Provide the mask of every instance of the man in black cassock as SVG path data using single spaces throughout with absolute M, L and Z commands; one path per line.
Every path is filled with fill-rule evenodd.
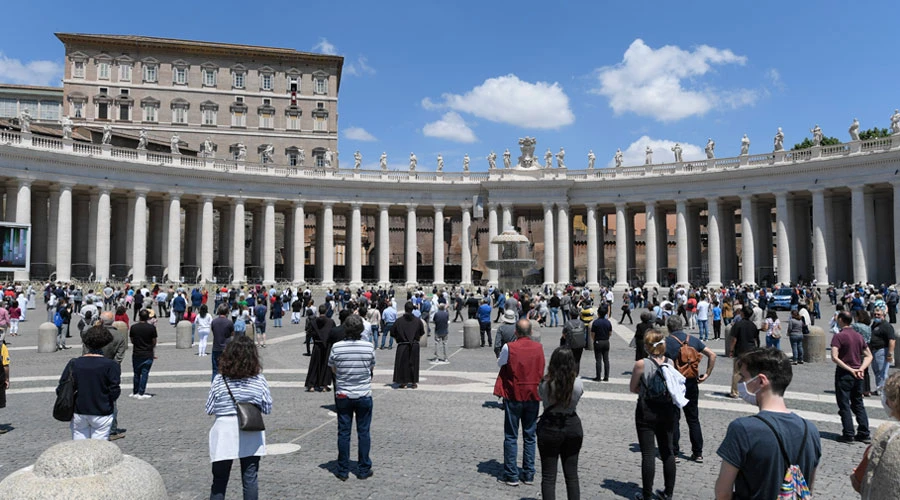
M 313 349 L 308 369 L 305 385 L 307 392 L 324 390 L 329 392 L 333 374 L 327 364 L 331 345 L 329 341 L 330 334 L 335 327 L 334 321 L 326 316 L 327 308 L 326 304 L 320 304 L 318 311 L 320 316 L 310 321 L 306 332 L 307 336 L 312 338 L 313 344 Z
M 399 389 L 407 388 L 416 389 L 419 376 L 419 357 L 420 351 L 419 340 L 425 333 L 423 322 L 412 314 L 415 307 L 410 300 L 405 305 L 405 314 L 397 320 L 389 333 L 398 343 L 396 353 L 393 377 L 393 382 L 399 384 Z

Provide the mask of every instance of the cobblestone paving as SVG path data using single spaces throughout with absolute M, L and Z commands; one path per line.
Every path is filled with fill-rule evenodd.
M 286 324 L 283 329 L 270 328 L 270 346 L 263 351 L 265 372 L 273 388 L 274 410 L 266 419 L 268 443 L 299 443 L 300 452 L 264 457 L 259 468 L 262 499 L 321 498 L 540 498 L 540 461 L 535 485 L 511 488 L 496 482 L 502 467 L 503 414 L 491 390 L 497 370 L 492 349 L 465 350 L 454 347 L 450 365 L 431 365 L 432 345 L 422 349 L 422 380 L 418 390 L 394 390 L 390 385 L 394 351 L 377 351 L 372 431 L 374 478 L 339 482 L 330 473 L 336 458 L 336 427 L 331 393 L 304 393 L 301 388 L 309 358 L 305 357 L 300 327 Z M 160 327 L 161 343 L 147 390 L 157 396 L 149 400 L 120 399 L 120 425 L 128 430 L 126 438 L 115 442 L 126 453 L 148 461 L 162 473 L 172 499 L 207 498 L 211 479 L 206 438 L 212 419 L 203 412 L 210 373 L 210 358 L 198 358 L 193 350 L 175 350 L 173 329 L 167 324 Z M 585 382 L 587 393 L 578 408 L 586 433 L 579 468 L 583 498 L 631 498 L 640 480 L 640 458 L 633 421 L 636 397 L 626 391 L 633 355 L 625 340 L 631 331 L 618 326 L 611 353 L 612 373 L 610 383 Z M 51 419 L 52 390 L 66 361 L 81 352 L 77 349 L 49 354 L 36 353 L 37 321 L 23 322 L 20 337 L 11 337 L 12 383 L 7 409 L 0 410 L 0 423 L 13 428 L 0 437 L 0 445 L 8 451 L 0 457 L 0 478 L 34 461 L 45 448 L 70 437 L 67 425 Z M 863 454 L 864 446 L 835 443 L 840 428 L 832 392 L 833 363 L 798 366 L 788 394 L 788 406 L 814 421 L 822 433 L 823 457 L 814 486 L 818 498 L 853 498 L 847 475 Z M 754 412 L 751 406 L 722 397 L 730 384 L 731 360 L 722 358 L 710 380 L 701 387 L 701 420 L 704 432 L 704 465 L 685 460 L 678 467 L 676 498 L 710 498 L 720 463 L 715 452 L 731 419 Z M 547 358 L 558 343 L 558 328 L 545 328 L 542 337 Z M 884 416 L 879 400 L 866 400 L 874 429 Z M 123 362 L 123 394 L 131 391 L 131 356 Z M 582 359 L 582 377 L 594 377 L 594 365 L 590 351 Z M 228 498 L 240 498 L 239 474 L 235 465 Z M 461 323 L 454 323 L 449 344 L 456 346 L 462 343 Z M 564 482 L 560 473 L 557 495 L 564 495 Z M 687 428 L 683 423 L 683 448 L 687 448 Z M 721 354 L 724 348 L 719 341 L 710 345 Z M 661 467 L 657 467 L 657 485 L 662 484 Z M 355 436 L 350 455 L 355 458 Z

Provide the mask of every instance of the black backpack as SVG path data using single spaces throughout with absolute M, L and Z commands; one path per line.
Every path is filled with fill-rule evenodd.
M 643 374 L 640 380 L 639 403 L 641 407 L 644 421 L 649 422 L 659 422 L 673 420 L 675 406 L 667 386 L 665 377 L 660 365 L 654 360 L 648 357 L 644 359 L 644 365 Z
M 580 319 L 571 319 L 564 325 L 563 332 L 566 341 L 566 345 L 571 349 L 576 349 L 585 348 L 586 344 L 585 325 Z

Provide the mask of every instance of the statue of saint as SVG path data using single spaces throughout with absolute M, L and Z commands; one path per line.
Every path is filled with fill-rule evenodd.
M 894 135 L 900 134 L 900 110 L 896 109 L 891 117 L 891 134 Z
M 559 151 L 556 155 L 557 163 L 557 168 L 561 168 L 562 169 L 566 168 L 565 163 L 565 152 L 564 148 L 561 147 Z
M 354 154 L 354 169 L 358 171 L 361 167 L 362 158 L 361 153 L 357 150 Z
M 552 167 L 552 163 L 553 155 L 550 149 L 549 147 L 545 153 L 544 158 L 545 162 L 544 163 L 544 168 L 550 168 Z
M 683 151 L 679 143 L 676 143 L 670 150 L 674 152 L 675 162 L 680 164 L 683 160 L 682 159 L 682 153 Z
M 239 161 L 246 161 L 247 157 L 247 150 L 246 146 L 242 143 L 238 143 L 237 146 L 237 151 L 236 160 Z
M 470 158 L 467 152 L 464 156 L 463 163 L 463 171 L 465 172 L 469 172 L 470 162 Z
M 588 159 L 588 169 L 594 169 L 594 168 L 596 157 L 592 150 L 589 150 Z
M 171 154 L 176 155 L 180 155 L 179 142 L 180 144 L 180 138 L 176 133 L 171 137 L 170 144 Z M 104 134 L 106 132 L 104 129 Z
M 496 168 L 496 162 L 497 156 L 494 151 L 491 151 L 487 158 L 489 165 L 489 169 L 492 170 Z
M 298 166 L 302 167 L 304 164 L 306 158 L 304 149 L 302 147 L 300 148 L 299 148 L 297 153 L 298 157 Z
M 859 121 L 855 117 L 849 129 L 849 133 L 852 141 L 860 141 L 859 132 Z
M 777 132 L 774 138 L 774 151 L 783 151 L 784 147 L 783 146 L 784 135 L 781 127 L 778 127 Z
M 615 165 L 617 168 L 622 166 L 623 160 L 623 154 L 620 149 L 617 149 L 617 150 L 614 157 Z M 651 150 L 651 154 L 652 156 L 652 152 Z M 649 151 L 649 146 L 648 149 Z
M 381 156 L 379 161 L 381 170 L 386 171 L 387 169 L 387 157 L 386 152 L 383 152 Z
M 147 150 L 148 135 L 146 130 L 142 128 L 140 131 L 137 149 L 140 150 Z
M 334 152 L 328 148 L 327 148 L 324 154 L 324 164 L 325 168 L 332 168 L 334 161 Z
M 261 158 L 263 164 L 273 163 L 274 159 L 274 146 L 271 144 L 266 144 L 263 149 Z
M 21 133 L 31 133 L 31 123 L 33 119 L 29 112 L 28 108 L 24 108 L 20 114 L 19 119 L 20 129 Z
M 412 152 L 410 153 L 409 162 L 409 169 L 411 172 L 416 170 L 417 164 L 417 159 L 416 155 Z
M 112 130 L 111 126 L 107 124 L 108 125 L 104 125 L 103 130 L 101 143 L 104 145 L 110 145 L 111 139 Z
M 511 166 L 511 154 L 508 148 L 507 148 L 503 154 L 503 158 L 504 168 L 508 170 Z
M 748 134 L 744 134 L 741 141 L 741 155 L 748 155 L 749 153 L 750 141 L 747 135 Z
M 653 162 L 653 149 L 648 145 L 645 150 L 645 165 L 651 165 Z M 619 165 L 621 165 L 621 159 L 620 157 L 618 164 Z
M 65 140 L 71 140 L 72 136 L 73 127 L 73 123 L 71 119 L 67 116 L 63 116 L 61 121 L 63 138 Z
M 202 152 L 204 157 L 208 157 L 210 158 L 214 157 L 214 151 L 215 147 L 212 142 L 210 137 L 207 137 L 205 141 L 203 142 L 202 147 Z
M 714 159 L 715 157 L 715 142 L 710 138 L 709 137 L 705 150 L 708 159 Z
M 820 127 L 816 124 L 810 131 L 813 135 L 813 146 L 821 146 L 824 136 L 822 131 Z
M 437 172 L 442 172 L 443 170 L 444 164 L 444 160 L 441 154 L 438 154 L 437 159 Z

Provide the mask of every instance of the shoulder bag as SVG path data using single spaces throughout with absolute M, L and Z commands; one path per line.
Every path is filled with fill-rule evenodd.
M 253 403 L 245 402 L 237 402 L 224 377 L 223 381 L 230 396 L 236 407 L 239 427 L 243 431 L 265 431 L 265 426 L 260 408 Z
M 61 382 L 57 390 L 57 396 L 53 408 L 53 417 L 57 420 L 65 422 L 71 421 L 75 412 L 75 400 L 77 392 L 77 388 L 74 375 L 72 362 L 70 361 L 68 368 L 68 375 L 66 379 Z

